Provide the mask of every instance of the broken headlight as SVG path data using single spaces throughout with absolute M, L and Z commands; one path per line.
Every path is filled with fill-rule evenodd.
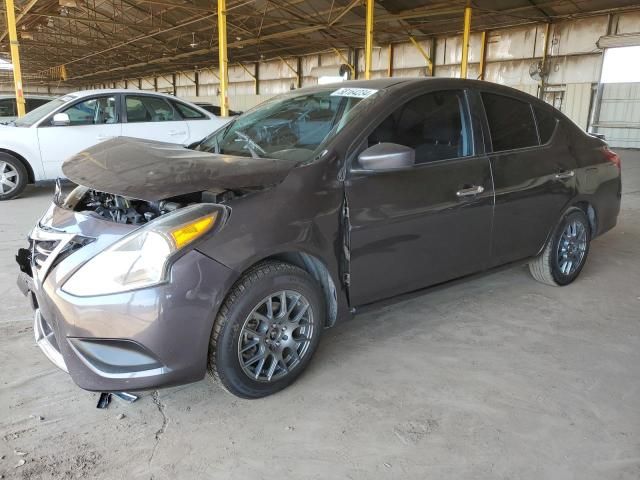
M 71 295 L 85 297 L 112 294 L 148 287 L 162 283 L 165 279 L 171 258 L 182 249 L 208 232 L 220 227 L 226 219 L 227 210 L 219 205 L 211 204 L 199 204 L 183 208 L 158 218 L 127 235 L 94 257 L 78 269 L 63 286 L 62 290 Z

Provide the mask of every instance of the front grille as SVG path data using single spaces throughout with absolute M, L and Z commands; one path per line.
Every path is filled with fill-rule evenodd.
M 32 260 L 31 258 L 32 269 L 40 273 L 41 280 L 43 280 L 47 273 L 74 252 L 86 245 L 94 241 L 94 238 L 76 236 L 67 241 L 60 239 L 54 239 L 32 238 Z
M 45 263 L 54 250 L 59 244 L 61 240 L 33 240 L 33 252 L 32 257 L 33 267 L 39 270 L 43 267 Z

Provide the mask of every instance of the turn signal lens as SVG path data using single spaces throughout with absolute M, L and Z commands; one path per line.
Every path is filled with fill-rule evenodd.
M 217 217 L 217 213 L 214 213 L 213 215 L 196 220 L 171 231 L 170 233 L 175 243 L 176 248 L 179 249 L 205 234 L 215 223 Z

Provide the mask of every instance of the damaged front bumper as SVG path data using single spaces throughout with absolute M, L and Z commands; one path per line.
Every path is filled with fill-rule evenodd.
M 122 293 L 89 297 L 74 297 L 60 288 L 78 268 L 98 253 L 135 228 L 129 225 L 116 224 L 93 215 L 70 211 L 53 204 L 30 235 L 30 248 L 19 250 L 17 258 L 21 270 L 17 283 L 34 310 L 34 332 L 36 343 L 53 364 L 69 374 L 77 385 L 86 390 L 99 391 L 135 391 L 187 383 L 202 379 L 206 373 L 209 339 L 215 314 L 227 290 L 236 277 L 232 270 L 195 250 L 190 250 L 176 260 L 170 268 L 169 281 L 156 286 Z

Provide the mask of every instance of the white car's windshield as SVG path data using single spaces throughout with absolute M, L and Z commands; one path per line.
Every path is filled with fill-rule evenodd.
M 336 133 L 345 125 L 357 106 L 364 99 L 376 93 L 376 90 L 366 89 L 341 88 L 337 85 L 321 90 L 315 90 L 311 92 L 292 92 L 272 99 L 241 116 L 232 123 L 203 140 L 196 148 L 198 150 L 242 156 L 281 158 L 303 161 L 309 160 L 331 135 Z
M 44 104 L 28 113 L 22 117 L 15 120 L 13 123 L 16 127 L 30 127 L 38 121 L 49 114 L 75 97 L 69 96 L 63 96 L 65 97 L 58 98 Z

